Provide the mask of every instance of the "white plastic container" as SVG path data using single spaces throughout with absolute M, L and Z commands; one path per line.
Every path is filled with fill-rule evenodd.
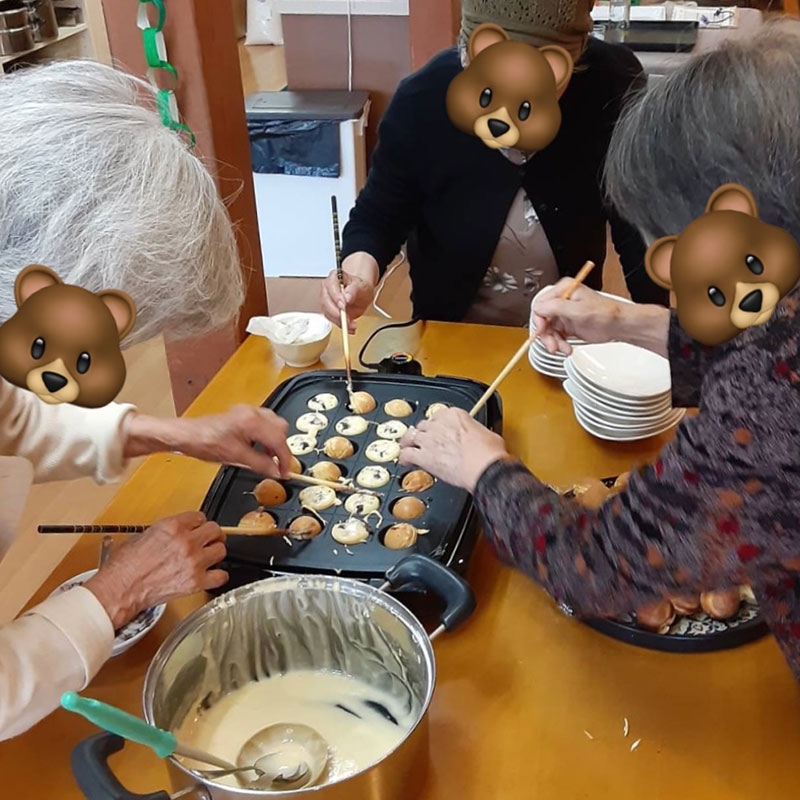
M 311 366 L 319 362 L 321 356 L 327 347 L 332 333 L 332 325 L 323 315 L 319 314 L 296 312 L 281 313 L 271 318 L 276 322 L 290 323 L 304 321 L 308 321 L 309 325 L 308 333 L 294 343 L 286 343 L 269 334 L 265 334 L 272 346 L 273 350 L 288 366 L 296 368 L 303 368 Z

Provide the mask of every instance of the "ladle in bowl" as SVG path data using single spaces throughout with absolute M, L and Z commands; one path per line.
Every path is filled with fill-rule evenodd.
M 265 727 L 249 738 L 242 747 L 237 758 L 237 765 L 244 767 L 251 764 L 263 775 L 246 779 L 247 788 L 262 789 L 294 790 L 313 785 L 317 782 L 327 766 L 329 755 L 327 743 L 317 731 L 306 725 L 281 723 Z
M 254 772 L 258 775 L 255 780 L 259 782 L 259 788 L 267 788 L 280 791 L 294 789 L 307 784 L 304 780 L 309 772 L 307 764 L 301 763 L 294 773 L 288 775 L 281 769 L 271 779 L 267 777 L 268 773 L 256 766 L 238 767 L 234 769 L 204 770 L 193 770 L 204 778 L 212 780 L 244 772 Z M 255 788 L 253 779 L 244 782 L 247 788 Z M 261 760 L 269 759 L 273 754 L 268 754 L 261 757 Z
M 141 719 L 122 710 L 96 700 L 82 697 L 73 692 L 67 692 L 61 696 L 61 706 L 82 716 L 103 729 L 129 740 L 149 747 L 162 759 L 176 754 L 217 767 L 228 774 L 251 770 L 257 773 L 257 780 L 264 778 L 264 773 L 252 764 L 234 764 L 198 749 L 180 743 L 172 733 L 151 725 Z

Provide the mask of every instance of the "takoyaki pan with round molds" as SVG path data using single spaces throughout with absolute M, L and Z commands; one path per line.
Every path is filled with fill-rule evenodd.
M 303 475 L 328 479 L 340 472 L 340 480 L 348 481 L 364 493 L 359 497 L 346 493 L 316 492 L 308 485 L 292 481 L 283 482 L 285 500 L 270 482 L 259 495 L 271 504 L 262 507 L 254 492 L 264 478 L 241 468 L 227 467 L 220 470 L 203 503 L 202 510 L 221 525 L 236 526 L 244 516 L 264 507 L 274 519 L 277 530 L 296 530 L 297 535 L 228 536 L 225 568 L 233 573 L 239 565 L 256 579 L 272 572 L 334 573 L 349 577 L 379 580 L 400 559 L 413 552 L 430 556 L 463 573 L 478 536 L 479 521 L 469 494 L 398 462 L 398 444 L 403 432 L 445 406 L 470 410 L 486 389 L 486 385 L 462 378 L 413 376 L 400 374 L 354 374 L 358 409 L 350 409 L 344 372 L 324 371 L 300 374 L 281 384 L 264 404 L 289 423 L 288 440 Z M 503 422 L 500 402 L 496 394 L 476 418 L 499 433 Z M 318 533 L 308 519 L 317 519 L 322 528 Z

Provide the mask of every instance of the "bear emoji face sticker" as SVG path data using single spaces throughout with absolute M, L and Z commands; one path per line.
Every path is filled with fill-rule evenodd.
M 777 304 L 800 280 L 800 246 L 788 232 L 760 221 L 755 200 L 748 190 L 736 184 L 726 184 L 715 191 L 709 200 L 704 215 L 688 225 L 680 235 L 663 237 L 652 244 L 646 254 L 645 263 L 648 274 L 658 284 L 675 292 L 678 321 L 685 332 L 701 343 L 711 346 L 726 343 L 748 327 L 765 324 L 771 317 Z
M 67 403 L 88 408 L 102 407 L 113 401 L 124 384 L 126 371 L 119 341 L 131 331 L 136 318 L 135 306 L 130 297 L 121 291 L 109 290 L 95 294 L 80 287 L 67 285 L 51 270 L 44 266 L 32 265 L 22 270 L 15 282 L 16 314 L 0 326 L 0 375 L 10 383 L 33 392 L 43 401 L 50 404 Z
M 548 45 L 540 48 L 511 40 L 501 27 L 489 23 L 478 26 L 473 32 L 468 42 L 469 66 L 451 81 L 446 96 L 447 113 L 452 123 L 463 132 L 477 136 L 491 149 L 514 148 L 530 152 L 542 150 L 555 139 L 561 124 L 561 113 L 558 101 L 570 80 L 574 66 L 570 54 L 561 47 Z

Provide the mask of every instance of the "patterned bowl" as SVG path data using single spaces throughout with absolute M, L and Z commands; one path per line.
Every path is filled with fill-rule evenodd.
M 145 610 L 121 629 L 117 631 L 112 650 L 112 658 L 127 651 L 143 638 L 158 622 L 166 609 L 166 603 Z M 63 583 L 49 595 L 55 596 L 85 583 L 96 573 L 98 569 L 92 569 L 76 576 Z

